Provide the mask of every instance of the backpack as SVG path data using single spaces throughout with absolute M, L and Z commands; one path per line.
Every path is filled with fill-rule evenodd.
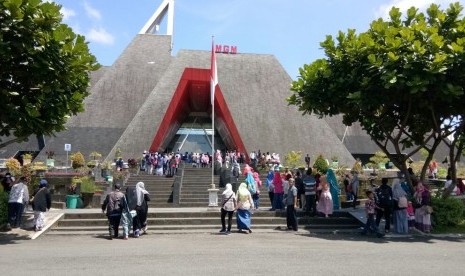
M 382 187 L 378 188 L 376 192 L 377 200 L 378 205 L 382 207 L 390 207 L 392 204 L 392 198 L 391 191 L 389 187 Z

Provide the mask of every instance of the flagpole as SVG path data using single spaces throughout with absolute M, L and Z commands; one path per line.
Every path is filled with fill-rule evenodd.
M 218 207 L 218 190 L 215 186 L 214 179 L 215 154 L 215 149 L 214 145 L 215 145 L 214 139 L 215 133 L 215 94 L 216 86 L 218 82 L 217 76 L 217 72 L 216 59 L 214 43 L 214 36 L 212 36 L 212 44 L 211 67 L 211 95 L 212 115 L 211 113 L 212 123 L 212 141 L 211 145 L 212 149 L 212 160 L 211 185 L 209 190 L 208 188 L 209 196 L 209 207 Z M 216 211 L 218 209 L 213 209 Z

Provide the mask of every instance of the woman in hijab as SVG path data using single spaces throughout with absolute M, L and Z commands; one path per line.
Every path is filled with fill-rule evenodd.
M 141 230 L 146 234 L 147 228 L 147 222 L 148 206 L 147 201 L 150 201 L 149 194 L 145 189 L 145 184 L 142 182 L 138 182 L 136 185 L 136 196 L 137 200 L 136 205 L 137 216 L 133 220 L 133 227 L 134 237 L 139 237 Z
M 270 201 L 272 205 L 272 208 L 269 210 L 274 210 L 273 198 L 274 196 L 274 188 L 273 181 L 274 175 L 273 170 L 271 167 L 267 176 L 265 184 L 267 188 Z
M 284 209 L 283 202 L 282 204 L 284 191 L 283 182 L 280 174 L 279 171 L 275 171 L 273 181 L 274 189 L 273 204 L 273 208 L 271 208 L 275 210 L 278 209 Z
M 321 189 L 321 193 L 317 206 L 317 211 L 325 217 L 327 217 L 333 213 L 333 201 L 329 186 L 329 184 L 327 180 L 327 176 L 324 176 L 320 177 L 320 185 L 319 189 Z
M 428 190 L 420 180 L 416 187 L 416 191 L 414 195 L 414 200 L 416 204 L 414 205 L 415 209 L 415 227 L 422 232 L 428 233 L 432 230 L 431 223 L 431 216 L 429 210 L 431 207 L 431 199 L 430 194 Z
M 255 208 L 258 209 L 259 205 L 259 193 L 256 181 L 255 180 L 252 172 L 248 172 L 245 179 L 245 182 L 250 193 L 251 193 Z
M 393 216 L 394 222 L 395 232 L 399 234 L 408 234 L 408 221 L 407 206 L 408 208 L 407 194 L 401 185 L 399 179 L 394 179 L 392 184 L 393 200 Z
M 235 194 L 232 189 L 232 185 L 230 183 L 226 183 L 226 188 L 222 194 L 222 199 L 221 218 L 222 228 L 220 231 L 220 233 L 230 234 L 232 221 L 232 216 L 237 206 L 237 202 Z M 226 230 L 225 219 L 227 213 L 228 215 L 228 226 Z
M 45 179 L 41 179 L 39 185 L 39 187 L 33 194 L 31 201 L 34 212 L 34 231 L 40 231 L 43 229 L 45 222 L 45 212 L 50 209 L 51 205 L 51 196 L 49 191 L 47 187 L 48 183 Z
M 248 233 L 252 233 L 251 226 L 251 216 L 250 209 L 253 209 L 254 207 L 252 196 L 247 188 L 247 184 L 241 183 L 237 192 L 237 212 L 236 216 L 237 222 L 237 226 L 240 232 L 247 229 Z
M 339 187 L 336 176 L 334 173 L 335 172 L 331 169 L 328 169 L 327 172 L 326 177 L 330 187 L 330 192 L 332 197 L 333 205 L 333 209 L 339 209 Z

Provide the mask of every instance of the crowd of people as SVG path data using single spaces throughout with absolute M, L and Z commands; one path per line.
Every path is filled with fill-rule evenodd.
M 414 183 L 414 191 L 413 194 L 406 182 L 401 182 L 397 178 L 392 181 L 392 187 L 388 185 L 388 179 L 383 177 L 382 183 L 377 189 L 365 191 L 368 199 L 365 205 L 365 209 L 367 216 L 367 221 L 361 234 L 366 235 L 368 232 L 375 233 L 379 238 L 390 232 L 392 228 L 396 234 L 408 234 L 410 230 L 417 229 L 425 233 L 429 233 L 432 229 L 431 222 L 431 215 L 432 211 L 431 200 L 431 194 L 427 186 L 421 180 Z M 384 232 L 380 231 L 379 227 L 382 219 L 385 221 Z M 390 226 L 392 221 L 393 227 Z

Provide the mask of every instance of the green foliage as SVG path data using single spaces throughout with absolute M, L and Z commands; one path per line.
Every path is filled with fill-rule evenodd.
M 302 152 L 300 151 L 290 151 L 285 157 L 285 166 L 290 167 L 288 168 L 292 169 L 296 168 L 302 165 Z
M 122 150 L 119 148 L 117 148 L 115 152 L 115 159 L 123 158 L 122 157 Z
M 428 156 L 432 156 L 441 139 L 463 128 L 462 123 L 465 94 L 465 20 L 461 14 L 462 6 L 458 3 L 453 3 L 444 11 L 434 4 L 429 7 L 425 15 L 414 8 L 409 9 L 403 20 L 398 8 L 391 9 L 389 20 L 378 19 L 372 22 L 368 31 L 357 34 L 352 28 L 345 32 L 340 31 L 336 37 L 328 35 L 321 45 L 327 57 L 304 65 L 299 69 L 300 77 L 291 84 L 293 93 L 287 100 L 289 104 L 296 105 L 303 114 L 315 114 L 321 117 L 342 114 L 344 124 L 349 126 L 358 122 L 376 144 L 385 151 L 389 148 L 394 148 L 396 155 L 401 157 L 392 160 L 398 168 L 406 170 L 405 161 L 420 148 L 429 148 Z
M 99 189 L 97 185 L 96 187 L 95 181 L 93 178 L 89 177 L 81 177 L 80 180 L 81 186 L 80 184 L 80 189 L 81 193 L 93 193 L 97 191 Z
M 25 140 L 32 134 L 51 135 L 64 129 L 68 117 L 84 110 L 83 105 L 84 98 L 88 96 L 89 72 L 98 69 L 99 65 L 94 57 L 90 52 L 84 36 L 75 34 L 71 28 L 61 22 L 60 6 L 52 2 L 39 1 L 3 0 L 0 3 L 0 58 L 1 62 L 0 79 L 0 109 L 2 113 L 0 120 L 0 137 L 14 135 L 19 141 Z M 6 145 L 0 143 L 0 148 Z
M 20 174 L 21 170 L 21 165 L 19 161 L 17 159 L 13 158 L 8 158 L 10 159 L 6 160 L 5 165 L 8 170 L 13 176 L 17 176 Z
M 356 173 L 361 174 L 363 173 L 363 169 L 361 161 L 358 158 L 354 163 L 354 164 L 351 171 L 354 172 L 358 172 Z
M 389 160 L 389 159 L 385 153 L 381 151 L 376 151 L 378 152 L 375 152 L 374 156 L 370 157 L 370 161 L 376 164 L 382 163 L 383 164 L 387 163 Z
M 8 193 L 4 192 L 2 187 L 0 187 L 0 225 L 3 225 L 7 223 L 8 215 L 8 200 L 9 198 Z
M 439 196 L 437 197 L 433 197 L 432 200 L 433 212 L 432 217 L 435 225 L 442 226 L 455 226 L 462 222 L 465 218 L 465 204 L 461 200 L 454 198 L 449 197 L 445 198 Z
M 79 152 L 75 152 L 77 153 L 72 154 L 70 158 L 72 161 L 72 165 L 73 169 L 78 169 L 84 166 L 85 166 L 85 160 L 83 154 Z
M 317 171 L 317 172 L 321 174 L 325 174 L 329 167 L 328 163 L 322 154 L 319 154 L 314 163 L 313 166 Z
M 89 155 L 92 160 L 99 160 L 102 156 L 102 154 L 98 152 L 94 151 L 89 154 L 91 155 Z

